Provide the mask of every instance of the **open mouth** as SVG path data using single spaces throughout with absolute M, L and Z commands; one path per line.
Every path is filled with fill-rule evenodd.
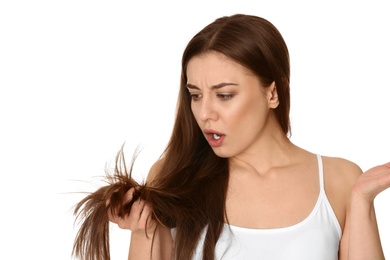
M 212 137 L 214 140 L 218 140 L 222 137 L 221 136 L 215 133 L 213 135 L 212 133 Z
M 204 132 L 205 136 L 207 139 L 210 145 L 210 146 L 214 147 L 218 147 L 222 145 L 224 141 L 225 137 L 225 135 L 214 130 L 209 129 L 205 129 Z

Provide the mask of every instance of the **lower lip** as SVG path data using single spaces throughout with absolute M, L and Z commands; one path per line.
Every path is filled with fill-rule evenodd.
M 208 142 L 211 147 L 218 147 L 222 145 L 223 141 L 225 136 L 224 135 L 220 136 L 220 138 L 219 139 L 215 139 L 214 140 L 213 135 L 208 135 Z

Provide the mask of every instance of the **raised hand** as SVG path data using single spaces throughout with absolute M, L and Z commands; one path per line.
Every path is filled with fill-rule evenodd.
M 355 194 L 368 201 L 368 202 L 372 202 L 379 193 L 390 187 L 390 162 L 385 164 L 374 167 L 363 173 L 357 180 L 354 186 L 353 190 Z

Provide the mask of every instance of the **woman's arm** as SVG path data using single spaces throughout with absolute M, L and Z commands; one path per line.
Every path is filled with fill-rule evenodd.
M 172 238 L 170 230 L 164 227 L 159 226 L 154 233 L 153 231 L 148 233 L 148 238 L 144 230 L 132 232 L 128 258 L 130 260 L 148 259 L 157 260 L 172 260 L 172 249 L 173 245 Z M 153 240 L 153 232 L 154 234 L 154 241 Z
M 353 186 L 350 198 L 350 201 L 347 213 L 346 223 L 340 250 L 340 259 L 358 260 L 363 259 L 381 260 L 385 259 L 382 248 L 379 233 L 374 206 L 374 199 L 380 192 L 386 189 L 390 186 L 390 163 L 375 167 L 360 175 L 359 177 Z
M 385 259 L 382 248 L 378 229 L 373 201 L 368 202 L 361 198 L 358 193 L 353 192 L 351 196 L 350 228 L 349 241 L 348 259 L 354 260 L 361 259 L 366 259 L 379 260 Z
M 377 223 L 374 206 L 374 199 L 378 194 L 390 186 L 390 163 L 374 167 L 361 175 L 356 182 L 352 190 L 351 199 L 350 227 L 349 248 L 349 259 L 353 260 L 362 259 L 385 259 L 382 248 Z

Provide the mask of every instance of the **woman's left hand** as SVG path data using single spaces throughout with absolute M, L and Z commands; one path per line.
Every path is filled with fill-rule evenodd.
M 370 169 L 365 172 L 359 177 L 354 185 L 353 192 L 357 195 L 371 203 L 379 193 L 390 187 L 390 162 L 385 164 L 374 167 Z

